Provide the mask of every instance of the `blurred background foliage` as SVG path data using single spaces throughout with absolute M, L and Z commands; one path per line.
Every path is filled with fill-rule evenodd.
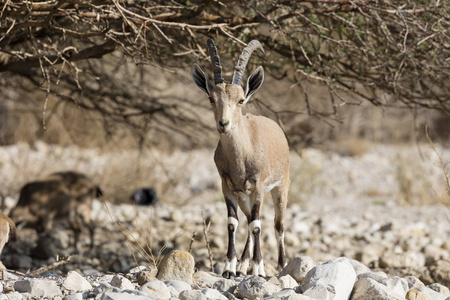
M 263 43 L 265 54 L 255 53 L 247 68 L 249 72 L 259 65 L 265 66 L 266 78 L 262 88 L 247 106 L 247 111 L 269 116 L 282 125 L 294 150 L 311 145 L 333 147 L 328 144 L 337 140 L 344 142 L 365 139 L 376 142 L 407 142 L 425 140 L 423 128 L 427 123 L 431 136 L 445 142 L 450 135 L 450 3 L 446 1 L 307 0 L 241 1 L 226 0 L 168 1 L 111 0 L 105 1 L 66 0 L 34 1 L 19 1 L 9 0 L 0 2 L 0 144 L 5 145 L 21 141 L 32 142 L 38 140 L 62 145 L 77 144 L 81 146 L 101 148 L 147 146 L 188 149 L 213 146 L 216 142 L 213 120 L 206 97 L 197 89 L 190 78 L 190 67 L 195 61 L 212 75 L 206 44 L 207 38 L 212 37 L 216 40 L 226 80 L 230 80 L 234 65 L 241 50 L 253 38 Z

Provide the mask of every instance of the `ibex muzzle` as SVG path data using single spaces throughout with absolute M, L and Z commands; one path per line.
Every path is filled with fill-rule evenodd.
M 215 163 L 222 180 L 222 188 L 228 212 L 228 248 L 225 269 L 222 276 L 229 278 L 236 275 L 237 267 L 237 259 L 235 245 L 237 228 L 239 224 L 237 210 L 238 205 L 247 218 L 249 229 L 247 241 L 240 262 L 238 269 L 240 273 L 247 274 L 251 257 L 253 261 L 253 275 L 265 275 L 264 266 L 260 247 L 261 233 L 261 226 L 260 215 L 265 193 L 271 191 L 275 209 L 275 230 L 278 237 L 278 265 L 282 268 L 286 264 L 284 242 L 284 217 L 286 208 L 289 185 L 289 150 L 287 141 L 281 128 L 273 121 L 265 117 L 248 114 L 242 115 L 242 108 L 262 84 L 264 77 L 263 67 L 259 67 L 251 74 L 247 80 L 245 92 L 241 85 L 242 76 L 251 53 L 257 49 L 263 50 L 261 44 L 255 40 L 251 41 L 243 50 L 235 67 L 231 84 L 226 83 L 222 76 L 219 56 L 213 40 L 209 38 L 208 47 L 214 74 L 214 85 L 210 82 L 198 65 L 194 64 L 192 68 L 192 77 L 197 86 L 207 94 L 210 100 L 220 138 L 214 157 Z

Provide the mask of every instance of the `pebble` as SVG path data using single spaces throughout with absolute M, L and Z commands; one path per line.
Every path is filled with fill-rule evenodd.
M 250 276 L 245 278 L 239 283 L 238 288 L 238 296 L 242 298 L 247 298 L 251 300 L 262 298 L 269 296 L 281 290 L 281 288 L 273 284 L 268 282 L 261 277 L 257 276 Z
M 118 274 L 114 276 L 111 281 L 111 285 L 118 288 L 123 290 L 128 289 L 133 290 L 135 287 L 133 283 L 129 280 L 123 276 Z
M 78 272 L 74 271 L 68 271 L 67 276 L 62 285 L 64 288 L 70 291 L 77 292 L 83 292 L 92 289 L 92 285 L 81 275 Z
M 142 285 L 138 285 L 138 274 L 144 272 L 142 268 L 131 271 L 127 274 L 111 274 L 100 276 L 86 276 L 74 271 L 68 272 L 66 276 L 53 275 L 36 278 L 19 278 L 0 281 L 0 290 L 7 293 L 0 295 L 0 300 L 7 299 L 48 298 L 70 300 L 79 300 L 88 298 L 117 300 L 128 299 L 133 300 L 148 299 L 173 300 L 177 299 L 224 300 L 228 299 L 301 300 L 310 300 L 314 299 L 327 300 L 369 300 L 373 299 L 386 300 L 396 300 L 400 299 L 415 300 L 449 300 L 450 290 L 444 284 L 436 283 L 425 286 L 421 280 L 413 276 L 389 276 L 382 272 L 374 272 L 364 266 L 345 257 L 339 257 L 317 265 L 311 268 L 300 282 L 296 281 L 291 274 L 282 275 L 287 269 L 274 276 L 264 278 L 257 276 L 244 276 L 228 279 L 222 278 L 211 272 L 199 271 L 191 275 L 191 283 L 184 280 L 174 279 L 163 281 L 154 278 Z M 297 257 L 290 267 L 289 272 L 299 275 L 299 266 L 306 265 L 312 266 L 313 260 L 308 257 Z M 174 261 L 170 264 L 175 270 L 167 269 L 168 273 L 174 273 L 181 264 Z M 180 258 L 184 263 L 186 254 L 171 256 L 175 259 Z M 364 272 L 357 275 L 355 269 Z
M 158 280 L 154 280 L 149 282 L 145 284 L 140 288 L 142 292 L 143 291 L 146 292 L 149 297 L 152 298 L 162 300 L 167 300 L 171 298 L 171 295 L 169 289 L 164 283 L 164 282 Z

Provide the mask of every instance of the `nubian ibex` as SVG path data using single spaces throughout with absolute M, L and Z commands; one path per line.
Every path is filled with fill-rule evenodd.
M 278 236 L 278 267 L 284 267 L 286 263 L 284 241 L 284 218 L 288 199 L 289 179 L 289 147 L 284 133 L 277 123 L 266 117 L 247 114 L 242 115 L 242 108 L 263 83 L 264 75 L 263 69 L 260 65 L 248 78 L 245 92 L 241 85 L 242 76 L 248 61 L 253 51 L 259 49 L 264 52 L 261 43 L 253 39 L 243 50 L 235 67 L 231 84 L 226 83 L 221 73 L 222 68 L 217 50 L 213 40 L 209 39 L 207 44 L 214 74 L 214 85 L 210 82 L 197 64 L 192 66 L 192 76 L 196 85 L 208 95 L 214 113 L 216 124 L 220 137 L 215 153 L 214 160 L 222 181 L 222 189 L 228 212 L 228 248 L 223 276 L 227 278 L 240 273 L 246 275 L 251 257 L 253 261 L 253 275 L 265 276 L 264 265 L 260 247 L 261 239 L 261 226 L 260 215 L 265 193 L 271 191 L 275 212 L 275 231 Z M 248 220 L 248 238 L 237 270 L 237 259 L 235 245 L 237 229 L 239 224 L 237 209 L 238 205 Z
M 78 250 L 79 235 L 84 227 L 89 230 L 91 242 L 91 249 L 94 245 L 94 225 L 91 219 L 92 205 L 95 198 L 102 195 L 101 191 L 85 174 L 69 171 L 65 172 L 54 173 L 42 180 L 31 182 L 22 187 L 20 193 L 20 197 L 16 205 L 10 212 L 9 217 L 15 221 L 18 225 L 24 222 L 33 225 L 39 233 L 45 233 L 52 229 L 54 220 L 64 220 L 68 221 L 74 233 L 74 246 Z

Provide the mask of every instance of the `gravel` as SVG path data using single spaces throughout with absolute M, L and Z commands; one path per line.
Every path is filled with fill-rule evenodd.
M 220 192 L 220 184 L 209 151 L 199 151 L 188 154 L 174 153 L 161 159 L 165 165 L 164 177 L 160 165 L 152 176 L 163 178 L 173 173 L 179 181 L 175 188 L 160 198 L 160 203 L 154 206 L 134 208 L 132 204 L 108 204 L 109 213 L 101 201 L 94 201 L 93 217 L 97 225 L 96 246 L 92 252 L 87 251 L 89 244 L 87 236 L 82 243 L 82 251 L 73 261 L 34 278 L 21 274 L 56 262 L 56 257 L 46 260 L 34 259 L 32 249 L 37 245 L 37 233 L 32 229 L 19 229 L 19 242 L 7 244 L 2 254 L 2 261 L 10 270 L 3 272 L 0 282 L 0 299 L 24 299 L 42 297 L 50 299 L 232 299 L 237 298 L 258 299 L 450 299 L 450 211 L 436 200 L 436 195 L 442 195 L 444 185 L 442 170 L 435 166 L 436 156 L 431 150 L 421 146 L 423 161 L 418 155 L 417 149 L 397 146 L 374 146 L 369 152 L 353 157 L 311 149 L 305 150 L 301 159 L 294 154 L 291 159 L 291 195 L 285 223 L 285 241 L 289 265 L 283 270 L 276 270 L 276 240 L 273 230 L 273 208 L 270 200 L 265 202 L 262 213 L 262 248 L 267 278 L 249 276 L 224 279 L 220 277 L 226 252 L 226 210 Z M 118 161 L 112 153 L 102 154 L 97 151 L 49 146 L 41 143 L 33 147 L 18 145 L 0 147 L 0 186 L 6 192 L 5 213 L 17 202 L 18 183 L 11 184 L 12 178 L 30 169 L 46 166 L 51 160 L 53 169 L 48 171 L 72 169 L 85 172 L 97 182 L 102 182 L 101 173 L 108 169 L 108 162 Z M 71 231 L 59 226 L 49 240 L 61 255 L 72 255 L 75 250 L 70 248 Z M 238 233 L 237 250 L 243 251 L 247 230 L 243 220 Z M 165 270 L 160 272 L 154 267 L 165 255 Z M 205 242 L 203 222 L 208 222 L 209 248 Z M 153 257 L 138 254 L 139 247 L 152 250 Z M 29 163 L 25 168 L 16 161 L 18 156 L 26 158 Z M 28 181 L 38 178 L 38 172 L 24 176 Z M 450 157 L 449 150 L 439 149 L 444 157 Z M 126 242 L 127 234 L 135 248 Z M 115 153 L 122 158 L 127 154 Z M 121 223 L 122 233 L 116 226 Z M 246 219 L 241 213 L 240 220 Z

